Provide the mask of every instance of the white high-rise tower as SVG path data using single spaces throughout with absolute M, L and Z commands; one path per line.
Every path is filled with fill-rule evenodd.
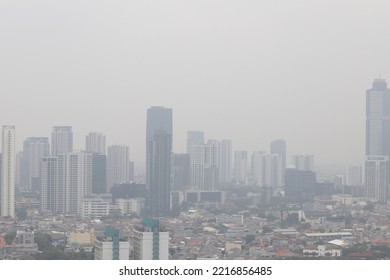
M 15 217 L 15 210 L 14 206 L 15 196 L 15 126 L 3 126 L 2 137 L 2 174 L 1 197 L 1 216 L 8 216 Z

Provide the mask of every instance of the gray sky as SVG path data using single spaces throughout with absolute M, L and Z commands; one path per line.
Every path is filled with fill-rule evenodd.
M 130 146 L 131 159 L 144 160 L 146 109 L 154 104 L 173 108 L 174 120 L 174 151 L 185 152 L 187 130 L 204 130 L 207 138 L 231 138 L 235 149 L 269 150 L 269 142 L 277 138 L 285 138 L 289 155 L 296 153 L 312 153 L 319 164 L 336 163 L 340 164 L 357 163 L 364 159 L 365 131 L 365 91 L 377 76 L 390 80 L 390 16 L 390 1 L 368 0 L 305 0 L 246 0 L 142 1 L 114 0 L 110 1 L 84 0 L 0 0 L 0 124 L 16 124 L 19 150 L 23 140 L 30 136 L 50 136 L 52 125 L 73 125 L 76 148 L 84 148 L 84 136 L 90 131 L 100 131 L 106 134 L 108 144 L 126 144 Z

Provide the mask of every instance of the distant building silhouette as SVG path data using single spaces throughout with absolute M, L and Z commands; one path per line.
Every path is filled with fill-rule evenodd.
M 205 144 L 204 136 L 204 132 L 202 131 L 188 131 L 187 134 L 187 153 L 190 154 L 191 152 L 191 147 L 194 145 L 201 145 Z
M 281 163 L 281 171 L 282 185 L 284 185 L 285 174 L 286 162 L 286 142 L 282 139 L 277 139 L 279 140 L 272 141 L 270 144 L 270 153 L 272 154 L 276 154 L 280 157 Z
M 73 152 L 73 136 L 72 127 L 70 126 L 54 126 L 52 131 L 51 138 L 51 154 L 52 156 L 56 156 L 61 153 Z
M 106 136 L 99 132 L 90 132 L 86 137 L 85 150 L 86 152 L 105 155 L 106 153 Z
M 172 161 L 171 157 L 172 151 L 172 140 L 173 134 L 172 109 L 168 108 L 153 106 L 147 110 L 146 144 L 146 185 L 149 192 L 149 210 L 152 217 L 167 215 L 170 209 L 170 204 L 171 168 Z
M 119 183 L 127 182 L 129 179 L 129 147 L 124 145 L 112 145 L 107 147 L 107 153 L 107 192 L 109 192 L 111 188 L 114 184 Z

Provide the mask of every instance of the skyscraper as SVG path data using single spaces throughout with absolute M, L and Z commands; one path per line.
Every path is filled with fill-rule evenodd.
M 236 184 L 245 184 L 246 182 L 247 177 L 248 173 L 248 164 L 247 151 L 243 151 L 241 150 L 239 151 L 235 151 L 234 156 L 234 176 Z
M 50 210 L 54 213 L 61 213 L 80 214 L 82 198 L 91 196 L 92 192 L 92 154 L 81 152 L 72 152 L 68 153 L 62 153 L 55 157 L 45 157 L 42 159 L 41 180 L 41 210 Z
M 204 132 L 202 131 L 188 131 L 187 134 L 187 153 L 190 154 L 191 152 L 191 147 L 194 145 L 203 145 L 204 143 Z
M 72 127 L 70 126 L 54 126 L 52 131 L 51 140 L 51 154 L 52 156 L 56 156 L 61 153 L 73 152 L 73 136 Z
M 32 191 L 39 191 L 40 170 L 41 160 L 44 157 L 49 156 L 50 152 L 50 148 L 49 141 L 48 137 L 29 137 L 24 141 L 23 146 L 23 150 L 22 167 L 21 165 L 22 173 L 22 185 L 25 190 Z
M 304 171 L 314 171 L 314 156 L 312 155 L 293 155 L 292 158 L 292 163 L 295 167 L 297 170 Z
M 191 186 L 198 186 L 202 190 L 214 190 L 218 185 L 218 179 L 217 156 L 217 146 L 211 144 L 204 145 L 192 145 L 191 148 L 190 160 L 191 172 Z
M 286 142 L 282 139 L 277 139 L 279 140 L 272 141 L 270 144 L 270 153 L 279 155 L 279 156 L 281 160 L 281 169 L 282 175 L 281 174 L 282 181 L 283 186 L 284 184 L 285 173 L 286 163 Z
M 275 188 L 282 187 L 283 183 L 282 176 L 282 158 L 277 154 L 270 154 L 272 155 L 267 154 L 263 151 L 255 151 L 252 156 L 252 175 L 256 183 L 261 187 L 270 187 Z
M 218 167 L 219 173 L 219 182 L 222 183 L 227 183 L 231 182 L 232 172 L 232 141 L 227 139 L 223 139 L 220 143 L 219 156 L 219 163 Z
M 15 216 L 15 206 L 14 208 L 15 200 L 15 126 L 3 126 L 2 137 L 2 174 L 1 197 L 1 216 L 11 216 L 13 219 Z
M 153 106 L 147 110 L 146 143 L 146 184 L 149 195 L 149 210 L 152 216 L 165 215 L 169 210 L 169 196 L 170 188 L 171 162 L 173 127 L 172 122 L 172 109 L 168 108 Z
M 170 210 L 170 187 L 171 165 L 172 141 L 171 135 L 164 130 L 154 132 L 154 139 L 149 142 L 150 162 L 149 171 L 150 177 L 148 181 L 149 183 L 149 207 L 151 216 L 155 217 L 162 216 L 166 216 Z
M 112 145 L 108 146 L 107 153 L 107 190 L 108 193 L 114 184 L 119 183 L 127 182 L 129 178 L 129 147 L 124 145 Z
M 389 193 L 389 184 L 390 178 L 389 170 L 390 142 L 390 91 L 387 87 L 387 82 L 383 79 L 375 79 L 372 88 L 366 91 L 366 166 L 365 170 L 366 174 L 366 193 L 367 197 L 374 198 L 382 201 L 386 201 Z
M 87 152 L 96 154 L 105 155 L 106 153 L 106 136 L 99 132 L 91 132 L 86 136 L 85 151 Z

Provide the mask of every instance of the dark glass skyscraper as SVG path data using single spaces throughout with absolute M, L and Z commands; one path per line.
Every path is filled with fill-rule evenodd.
M 375 79 L 372 88 L 366 91 L 366 166 L 365 170 L 366 192 L 366 196 L 382 201 L 386 201 L 389 193 L 389 182 L 390 176 L 389 167 L 390 145 L 390 91 L 387 87 L 387 82 L 383 79 Z
M 170 196 L 171 159 L 172 147 L 172 109 L 161 107 L 152 107 L 147 110 L 146 146 L 146 183 L 149 194 L 149 211 L 152 216 L 163 216 L 169 213 L 170 208 L 169 204 Z

